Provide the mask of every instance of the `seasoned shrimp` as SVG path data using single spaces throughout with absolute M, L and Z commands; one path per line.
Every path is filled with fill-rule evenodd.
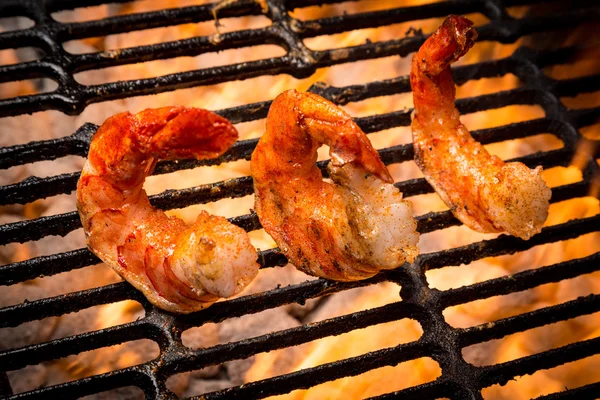
M 94 137 L 77 188 L 77 206 L 90 250 L 146 296 L 153 305 L 172 312 L 187 313 L 205 308 L 221 297 L 228 297 L 239 293 L 258 273 L 257 254 L 244 230 L 230 223 L 224 218 L 201 212 L 194 224 L 189 226 L 176 217 L 170 217 L 150 205 L 146 192 L 142 188 L 145 177 L 153 172 L 157 159 L 173 159 L 194 157 L 198 159 L 214 158 L 226 151 L 237 138 L 237 132 L 229 121 L 207 110 L 179 107 L 168 107 L 157 109 L 148 109 L 137 114 L 121 113 L 106 120 Z
M 540 166 L 532 170 L 520 162 L 504 163 L 500 158 L 490 155 L 482 145 L 474 140 L 467 129 L 459 120 L 460 115 L 454 104 L 455 88 L 449 65 L 456 61 L 470 49 L 477 36 L 471 21 L 463 17 L 449 16 L 442 25 L 422 46 L 412 60 L 410 79 L 414 97 L 415 111 L 413 115 L 412 128 L 416 162 L 429 182 L 458 219 L 472 229 L 481 232 L 504 232 L 526 239 L 539 232 L 547 217 L 551 192 L 541 177 L 542 170 Z
M 413 217 L 412 204 L 403 200 L 388 171 L 365 135 L 348 114 L 318 95 L 290 90 L 279 95 L 272 103 L 266 121 L 266 132 L 261 138 L 252 156 L 251 165 L 255 191 L 255 208 L 262 226 L 275 240 L 291 263 L 308 274 L 343 281 L 359 280 L 374 276 L 379 270 L 396 268 L 406 260 L 413 261 L 418 253 L 416 245 L 419 237 Z M 323 181 L 321 172 L 316 165 L 317 149 L 323 144 L 329 145 L 332 161 L 327 168 L 334 184 Z

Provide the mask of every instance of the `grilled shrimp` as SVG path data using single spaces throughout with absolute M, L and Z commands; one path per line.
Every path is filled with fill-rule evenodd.
M 257 254 L 244 230 L 230 223 L 224 218 L 201 212 L 194 224 L 189 226 L 176 217 L 170 217 L 150 205 L 146 192 L 141 188 L 146 176 L 152 173 L 158 159 L 173 159 L 194 157 L 198 159 L 214 158 L 226 151 L 237 138 L 237 132 L 229 121 L 207 110 L 179 107 L 167 107 L 158 109 L 148 109 L 137 114 L 121 113 L 106 120 L 94 137 L 77 188 L 77 206 L 84 229 L 89 249 L 147 297 L 152 304 L 171 312 L 187 313 L 205 308 L 221 297 L 229 297 L 241 291 L 258 273 Z
M 540 166 L 532 170 L 520 162 L 504 163 L 500 158 L 490 155 L 482 145 L 474 140 L 467 129 L 459 120 L 460 115 L 454 104 L 455 88 L 449 65 L 464 55 L 472 46 L 478 34 L 472 27 L 473 22 L 463 17 L 449 16 L 438 30 L 427 40 L 413 58 L 410 79 L 413 92 L 415 111 L 413 115 L 412 128 L 416 162 L 429 182 L 458 219 L 473 230 L 481 232 L 504 232 L 526 239 L 539 232 L 547 217 L 551 192 L 541 177 L 542 170 Z
M 359 280 L 374 276 L 379 270 L 395 268 L 407 260 L 412 262 L 418 253 L 416 245 L 419 237 L 410 202 L 402 201 L 402 195 L 393 184 L 392 178 L 366 136 L 349 115 L 318 95 L 290 90 L 279 95 L 272 103 L 266 121 L 266 132 L 261 138 L 252 156 L 251 167 L 255 191 L 255 210 L 264 229 L 272 236 L 292 264 L 308 274 L 341 281 Z M 329 146 L 332 160 L 327 168 L 333 183 L 324 182 L 320 169 L 316 166 L 317 150 L 323 143 Z

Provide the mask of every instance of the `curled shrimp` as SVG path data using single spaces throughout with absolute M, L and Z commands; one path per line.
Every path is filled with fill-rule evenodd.
M 472 27 L 473 23 L 468 19 L 451 15 L 433 35 L 428 38 L 413 58 L 410 79 L 413 92 L 415 109 L 412 122 L 412 129 L 416 162 L 429 182 L 458 219 L 473 230 L 481 232 L 507 232 L 512 235 L 526 239 L 539 232 L 547 217 L 551 192 L 541 177 L 542 170 L 540 166 L 532 170 L 520 162 L 504 163 L 499 157 L 490 155 L 482 145 L 473 139 L 466 127 L 459 120 L 460 115 L 454 104 L 455 88 L 449 65 L 464 55 L 472 46 L 478 34 Z
M 263 227 L 274 239 L 292 264 L 308 274 L 343 281 L 359 280 L 374 276 L 379 270 L 396 268 L 406 260 L 413 261 L 418 253 L 416 245 L 419 237 L 410 202 L 404 201 L 392 178 L 364 133 L 347 113 L 318 95 L 290 90 L 279 95 L 272 103 L 266 121 L 266 132 L 261 138 L 252 156 L 251 165 L 255 191 L 255 209 Z M 332 183 L 324 182 L 320 169 L 316 166 L 317 150 L 323 143 L 329 146 L 331 159 L 328 168 Z
M 152 173 L 158 159 L 194 158 L 199 159 L 215 158 L 225 152 L 237 138 L 237 132 L 229 121 L 207 110 L 179 107 L 167 107 L 158 109 L 149 109 L 136 114 L 122 113 L 107 119 L 94 136 L 77 188 L 77 206 L 84 229 L 89 249 L 147 297 L 152 304 L 171 312 L 187 313 L 205 308 L 221 297 L 229 297 L 241 291 L 258 273 L 257 254 L 245 231 L 220 217 L 201 212 L 195 223 L 189 226 L 176 217 L 170 217 L 150 205 L 146 192 L 141 188 L 146 176 Z

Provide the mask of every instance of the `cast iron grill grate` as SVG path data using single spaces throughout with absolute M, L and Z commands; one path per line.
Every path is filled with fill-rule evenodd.
M 6 371 L 136 339 L 151 339 L 161 347 L 158 358 L 147 363 L 14 396 L 5 373 L 0 371 L 0 394 L 11 398 L 76 397 L 131 385 L 139 386 L 149 398 L 173 398 L 164 382 L 175 374 L 404 318 L 416 319 L 424 330 L 418 341 L 204 395 L 203 399 L 255 398 L 284 393 L 420 357 L 430 357 L 439 363 L 443 374 L 435 381 L 379 397 L 384 398 L 480 398 L 484 387 L 600 353 L 600 339 L 587 340 L 505 363 L 482 367 L 471 366 L 462 357 L 461 348 L 552 323 L 600 311 L 600 295 L 593 295 L 472 328 L 450 328 L 441 314 L 446 307 L 525 290 L 600 270 L 600 253 L 443 292 L 429 287 L 424 272 L 428 269 L 456 266 L 486 257 L 510 254 L 543 244 L 566 240 L 600 230 L 600 215 L 548 227 L 528 241 L 506 236 L 420 256 L 415 263 L 361 282 L 341 283 L 320 279 L 218 303 L 201 312 L 177 317 L 158 311 L 125 282 L 16 305 L 0 309 L 0 329 L 130 298 L 143 304 L 147 315 L 142 320 L 22 348 L 0 352 L 0 370 Z M 121 50 L 118 59 L 107 53 L 73 55 L 63 50 L 63 41 L 212 19 L 212 5 L 189 7 L 75 23 L 56 23 L 49 13 L 75 7 L 66 0 L 7 0 L 0 3 L 0 16 L 27 16 L 36 22 L 30 29 L 0 33 L 0 49 L 35 46 L 47 53 L 41 60 L 0 67 L 0 82 L 45 77 L 59 82 L 55 92 L 0 100 L 0 118 L 51 109 L 77 115 L 91 103 L 267 75 L 286 73 L 299 78 L 313 74 L 319 67 L 393 55 L 408 56 L 422 44 L 423 36 L 360 45 L 341 50 L 311 51 L 302 44 L 304 38 L 421 19 L 479 12 L 491 21 L 478 29 L 480 40 L 511 43 L 523 35 L 598 20 L 600 7 L 592 3 L 559 15 L 514 19 L 505 11 L 507 6 L 536 3 L 532 1 L 465 0 L 439 3 L 306 21 L 293 20 L 287 12 L 297 7 L 338 2 L 342 0 L 267 0 L 272 26 L 223 34 L 219 43 L 200 37 Z M 546 167 L 569 166 L 582 137 L 576 129 L 593 124 L 600 115 L 600 108 L 568 110 L 556 98 L 600 90 L 600 75 L 557 81 L 542 74 L 541 67 L 558 64 L 582 49 L 576 46 L 541 53 L 522 47 L 509 57 L 454 69 L 457 83 L 512 73 L 524 83 L 521 88 L 457 101 L 462 114 L 520 104 L 536 104 L 544 108 L 544 118 L 473 132 L 477 139 L 486 144 L 551 132 L 565 143 L 562 148 L 519 158 L 523 163 Z M 191 350 L 181 344 L 181 333 L 190 327 L 223 320 L 383 281 L 401 284 L 402 301 L 388 305 L 206 349 Z M 89 86 L 78 84 L 72 76 L 76 72 L 151 60 L 193 55 L 266 43 L 276 44 L 288 50 L 286 56 L 146 79 Z M 0 149 L 0 168 L 73 155 L 85 155 L 96 125 L 86 124 L 71 136 Z M 100 261 L 85 248 L 37 258 L 0 267 L 0 285 L 8 285 L 96 264 Z M 243 177 L 182 190 L 168 191 L 152 197 L 153 204 L 165 210 L 252 194 L 251 178 Z M 0 244 L 36 240 L 49 235 L 64 235 L 80 227 L 78 216 L 73 212 L 0 226 Z M 0 205 L 21 204 L 74 190 L 79 175 L 75 173 L 45 178 L 30 178 L 16 184 L 0 187 Z M 407 76 L 340 88 L 317 84 L 310 89 L 339 104 L 411 91 Z M 599 171 L 595 154 L 587 161 L 581 181 L 553 188 L 552 203 L 588 195 Z M 156 174 L 249 158 L 256 140 L 239 141 L 229 152 L 216 160 L 159 164 Z M 367 133 L 410 124 L 411 109 L 356 119 Z M 270 102 L 262 102 L 218 111 L 235 123 L 265 118 Z M 449 211 L 429 213 L 418 217 L 419 232 L 424 233 L 460 224 Z M 219 12 L 220 17 L 262 14 L 260 4 L 242 0 Z M 411 144 L 379 150 L 386 165 L 413 159 Z M 590 398 L 600 393 L 598 383 L 544 397 L 549 398 Z M 406 197 L 433 191 L 422 178 L 396 183 Z M 262 252 L 262 268 L 285 265 L 286 261 L 276 248 Z M 250 213 L 231 220 L 248 231 L 261 228 L 256 216 Z M 103 0 L 78 1 L 77 7 L 104 4 Z

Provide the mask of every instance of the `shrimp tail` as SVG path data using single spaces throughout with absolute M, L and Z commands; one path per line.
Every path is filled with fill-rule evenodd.
M 473 45 L 478 35 L 476 30 L 472 28 L 473 22 L 463 17 L 450 15 L 441 26 L 421 47 L 413 59 L 410 79 L 413 92 L 415 107 L 421 114 L 445 111 L 450 111 L 454 109 L 455 91 L 454 81 L 451 75 L 450 65 L 464 55 Z
M 178 107 L 170 107 L 157 109 L 148 109 L 136 115 L 140 125 L 141 137 L 149 139 L 147 145 L 153 155 L 162 159 L 179 159 L 183 158 L 210 159 L 220 156 L 237 140 L 238 134 L 234 126 L 222 117 L 207 110 L 202 109 Z
M 438 75 L 451 64 L 467 53 L 474 43 L 478 35 L 476 30 L 472 28 L 473 22 L 464 17 L 450 15 L 444 22 L 442 26 L 432 35 L 433 39 L 426 41 L 419 51 L 419 56 L 421 56 L 420 66 L 421 70 L 431 76 Z
M 122 189 L 138 186 L 154 169 L 157 159 L 171 160 L 185 158 L 208 159 L 217 157 L 225 152 L 236 140 L 238 136 L 237 131 L 226 119 L 206 110 L 182 107 L 166 107 L 155 109 L 147 109 L 135 115 L 126 112 L 110 117 L 98 130 L 90 147 L 89 158 L 96 171 Z

